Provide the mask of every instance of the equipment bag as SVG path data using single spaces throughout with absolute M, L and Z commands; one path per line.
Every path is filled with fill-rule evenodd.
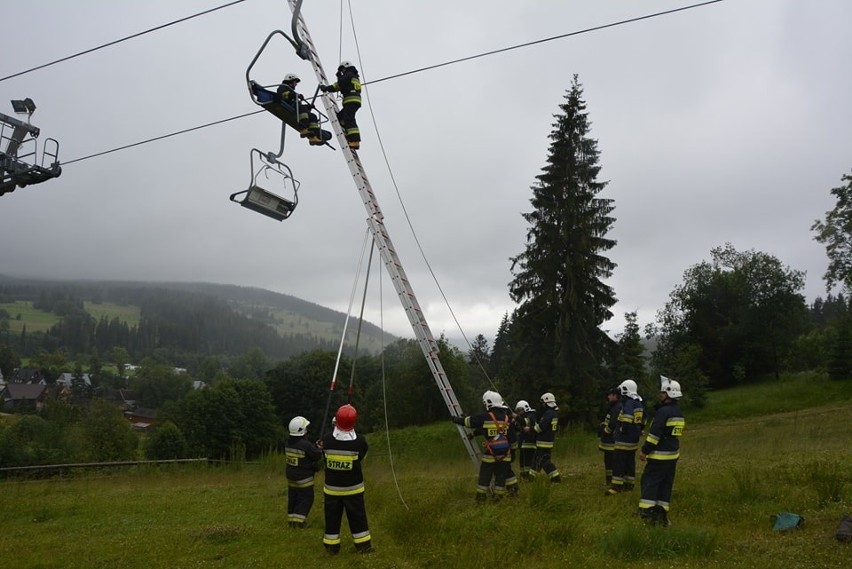
M 836 534 L 836 538 L 838 541 L 847 543 L 852 542 L 852 516 L 847 516 L 842 519 L 837 529 Z
M 492 412 L 488 412 L 489 415 L 496 428 L 487 430 L 483 444 L 484 450 L 486 454 L 499 458 L 507 456 L 510 451 L 510 442 L 508 437 L 509 419 L 508 414 L 505 418 L 503 422 L 498 421 Z
M 800 528 L 804 522 L 804 518 L 794 513 L 783 512 L 776 515 L 774 523 L 773 530 L 778 531 L 785 531 Z

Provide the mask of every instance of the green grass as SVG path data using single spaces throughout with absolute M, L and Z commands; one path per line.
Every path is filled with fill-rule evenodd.
M 475 471 L 450 422 L 369 435 L 371 447 L 366 466 L 368 513 L 376 551 L 367 557 L 355 554 L 344 523 L 344 549 L 337 557 L 327 557 L 322 548 L 322 497 L 319 488 L 307 530 L 286 527 L 286 487 L 281 456 L 272 454 L 256 464 L 222 467 L 137 468 L 78 474 L 48 480 L 0 482 L 1 558 L 14 560 L 15 568 L 182 568 L 305 567 L 474 569 L 512 564 L 534 567 L 729 568 L 774 567 L 846 568 L 852 558 L 849 547 L 834 540 L 835 527 L 852 506 L 852 402 L 847 399 L 770 415 L 739 410 L 737 419 L 688 420 L 673 496 L 670 528 L 644 527 L 635 515 L 639 492 L 604 498 L 602 461 L 592 434 L 564 433 L 557 441 L 555 460 L 565 478 L 560 486 L 541 481 L 522 484 L 520 497 L 482 505 L 474 504 Z M 792 511 L 805 517 L 803 529 L 779 534 L 771 529 L 775 513 Z M 724 392 L 710 394 L 709 407 L 762 392 L 739 387 L 740 397 Z M 770 407 L 777 403 L 771 384 L 760 398 Z M 807 382 L 808 378 L 791 378 L 790 383 Z
M 60 317 L 54 314 L 33 308 L 32 301 L 16 301 L 9 303 L 0 303 L 0 309 L 6 310 L 10 316 L 9 321 L 9 333 L 21 333 L 25 325 L 27 332 L 46 332 L 52 326 L 60 321 Z
M 61 320 L 60 316 L 33 307 L 33 303 L 29 301 L 17 301 L 9 303 L 0 303 L 0 309 L 4 309 L 10 314 L 9 327 L 9 333 L 20 333 L 26 325 L 27 332 L 45 332 Z M 110 320 L 117 318 L 121 321 L 125 322 L 131 327 L 139 323 L 141 309 L 137 306 L 108 303 L 94 303 L 86 300 L 83 307 L 96 320 L 100 320 L 103 316 Z
M 89 301 L 84 301 L 84 308 L 94 319 L 98 321 L 102 318 L 106 318 L 109 322 L 118 317 L 119 321 L 124 322 L 131 328 L 139 324 L 141 313 L 141 307 L 133 305 L 123 305 L 111 303 L 96 303 Z

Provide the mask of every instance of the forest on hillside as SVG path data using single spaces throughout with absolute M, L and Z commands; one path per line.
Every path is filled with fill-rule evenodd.
M 307 333 L 279 334 L 272 325 L 275 319 L 267 307 L 274 306 L 297 312 L 307 320 L 343 322 L 343 315 L 317 305 L 268 291 L 203 284 L 86 283 L 1 280 L 0 285 L 0 303 L 30 301 L 34 308 L 58 316 L 58 321 L 45 332 L 34 332 L 24 329 L 18 334 L 9 333 L 8 321 L 17 315 L 0 313 L 0 342 L 10 346 L 23 358 L 64 349 L 72 359 L 98 354 L 103 356 L 116 348 L 125 349 L 133 362 L 155 356 L 161 361 L 185 366 L 209 356 L 239 356 L 251 349 L 259 349 L 269 358 L 284 359 L 303 352 L 319 349 L 336 350 L 339 340 L 332 341 Z M 131 324 L 116 317 L 96 319 L 84 309 L 84 302 L 113 304 L 139 307 L 140 315 L 138 323 Z

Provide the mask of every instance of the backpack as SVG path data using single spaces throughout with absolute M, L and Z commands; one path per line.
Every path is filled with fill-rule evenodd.
M 836 539 L 841 542 L 845 542 L 847 543 L 852 542 L 852 516 L 846 516 L 840 523 L 837 529 L 836 534 Z
M 507 456 L 510 451 L 510 442 L 508 437 L 509 419 L 508 413 L 501 423 L 496 418 L 493 413 L 489 411 L 488 414 L 493 422 L 497 425 L 496 432 L 492 434 L 491 429 L 487 430 L 483 444 L 485 453 L 496 458 L 501 458 Z

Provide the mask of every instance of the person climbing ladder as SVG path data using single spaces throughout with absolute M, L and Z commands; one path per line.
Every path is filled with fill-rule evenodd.
M 343 95 L 342 107 L 337 116 L 341 123 L 350 149 L 356 150 L 360 149 L 360 133 L 356 119 L 356 114 L 361 105 L 361 83 L 357 69 L 348 61 L 342 61 L 337 70 L 337 82 L 331 85 L 319 85 L 321 92 L 339 92 Z

